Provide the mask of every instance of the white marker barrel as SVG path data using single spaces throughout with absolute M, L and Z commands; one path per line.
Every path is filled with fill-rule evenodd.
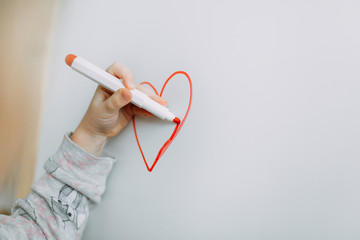
M 70 67 L 76 71 L 92 80 L 98 84 L 113 92 L 117 91 L 119 89 L 124 87 L 123 83 L 119 79 L 93 64 L 86 60 L 80 57 L 70 54 L 66 58 L 66 62 Z M 180 121 L 174 114 L 169 111 L 169 109 L 161 105 L 142 92 L 136 89 L 132 89 L 134 90 L 130 90 L 132 94 L 132 98 L 131 102 L 135 105 L 141 108 L 146 110 L 161 119 L 176 122 Z

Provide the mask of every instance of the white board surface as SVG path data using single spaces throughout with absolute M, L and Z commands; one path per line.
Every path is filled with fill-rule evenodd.
M 105 152 L 119 159 L 112 172 L 101 204 L 93 208 L 83 239 L 210 239 L 277 240 L 360 239 L 360 173 L 360 30 L 360 1 L 335 1 L 159 1 L 120 1 L 110 0 L 94 1 L 64 0 L 59 2 L 52 46 L 42 123 L 36 178 L 43 173 L 42 164 L 57 150 L 65 132 L 74 130 L 85 112 L 95 89 L 96 85 L 68 68 L 63 61 L 68 52 L 84 57 L 105 69 L 117 59 L 131 68 L 137 82 L 150 81 L 159 89 L 170 74 L 180 69 L 188 72 L 193 81 L 193 105 L 187 121 L 180 133 L 151 173 L 147 171 L 137 146 L 131 124 L 107 145 Z M 156 119 L 146 120 L 138 119 L 138 131 L 147 158 L 152 161 L 172 126 Z M 183 115 L 188 97 L 188 86 L 184 77 L 178 76 L 168 87 L 164 95 L 173 111 Z

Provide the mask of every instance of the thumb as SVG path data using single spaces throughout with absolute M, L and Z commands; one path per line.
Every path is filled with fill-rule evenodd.
M 118 111 L 123 107 L 129 103 L 131 102 L 132 96 L 131 91 L 126 88 L 121 88 L 111 95 L 105 102 L 105 106 L 108 112 L 110 113 L 114 113 Z

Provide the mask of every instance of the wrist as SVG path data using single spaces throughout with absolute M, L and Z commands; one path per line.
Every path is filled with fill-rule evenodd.
M 105 136 L 98 134 L 91 133 L 85 129 L 80 126 L 74 131 L 75 132 L 71 135 L 70 139 L 76 144 L 85 150 L 89 153 L 95 156 L 100 157 L 105 146 L 108 140 L 109 139 Z

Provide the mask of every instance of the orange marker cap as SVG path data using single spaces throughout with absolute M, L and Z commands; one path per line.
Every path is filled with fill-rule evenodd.
M 68 54 L 65 59 L 66 64 L 71 67 L 72 64 L 74 60 L 77 56 L 72 54 Z

